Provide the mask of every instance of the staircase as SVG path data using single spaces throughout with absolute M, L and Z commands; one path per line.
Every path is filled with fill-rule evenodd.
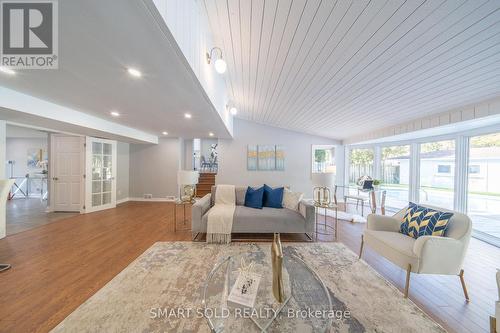
M 202 197 L 211 192 L 211 188 L 214 184 L 215 186 L 215 181 L 216 173 L 203 172 L 205 173 L 199 173 L 199 179 L 198 183 L 196 187 L 197 193 L 197 197 Z

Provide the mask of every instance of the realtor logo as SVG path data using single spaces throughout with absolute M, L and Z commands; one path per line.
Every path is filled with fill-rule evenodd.
M 2 0 L 0 2 L 1 33 L 0 66 L 17 69 L 58 69 L 58 23 L 57 0 L 12 1 Z

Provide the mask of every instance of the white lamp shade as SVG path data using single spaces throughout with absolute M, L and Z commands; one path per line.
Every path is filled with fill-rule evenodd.
M 335 183 L 335 175 L 332 173 L 312 173 L 312 182 L 313 186 L 323 186 L 330 187 L 334 185 Z
M 198 184 L 198 181 L 199 175 L 198 171 L 186 170 L 179 170 L 177 176 L 178 184 L 181 185 L 189 185 Z
M 222 59 L 217 59 L 214 64 L 215 69 L 218 73 L 222 74 L 226 72 L 227 66 L 226 62 Z

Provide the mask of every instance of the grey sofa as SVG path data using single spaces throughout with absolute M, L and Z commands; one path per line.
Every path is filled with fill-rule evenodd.
M 239 186 L 235 187 L 236 195 L 236 207 L 233 220 L 232 233 L 302 233 L 307 235 L 311 241 L 314 230 L 315 222 L 315 207 L 307 202 L 303 200 L 299 203 L 299 211 L 292 210 L 285 208 L 278 209 L 274 208 L 264 207 L 260 209 L 251 208 L 244 206 L 245 196 L 247 187 Z M 193 239 L 197 238 L 198 234 L 205 233 L 207 229 L 208 211 L 214 204 L 216 186 L 212 186 L 211 193 L 198 200 L 192 207 L 192 225 Z

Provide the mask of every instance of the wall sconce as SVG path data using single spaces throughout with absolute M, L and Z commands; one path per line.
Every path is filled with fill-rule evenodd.
M 214 47 L 210 50 L 211 51 L 206 53 L 206 59 L 208 64 L 210 64 L 214 56 L 213 53 L 214 53 L 214 51 L 217 56 L 217 51 L 219 52 L 218 57 L 214 62 L 214 66 L 216 71 L 221 74 L 225 73 L 227 66 L 226 62 L 223 60 L 222 55 L 222 50 L 218 47 Z
M 238 111 L 234 104 L 232 102 L 227 104 L 226 103 L 226 108 L 231 114 L 231 115 L 235 116 L 236 115 Z

